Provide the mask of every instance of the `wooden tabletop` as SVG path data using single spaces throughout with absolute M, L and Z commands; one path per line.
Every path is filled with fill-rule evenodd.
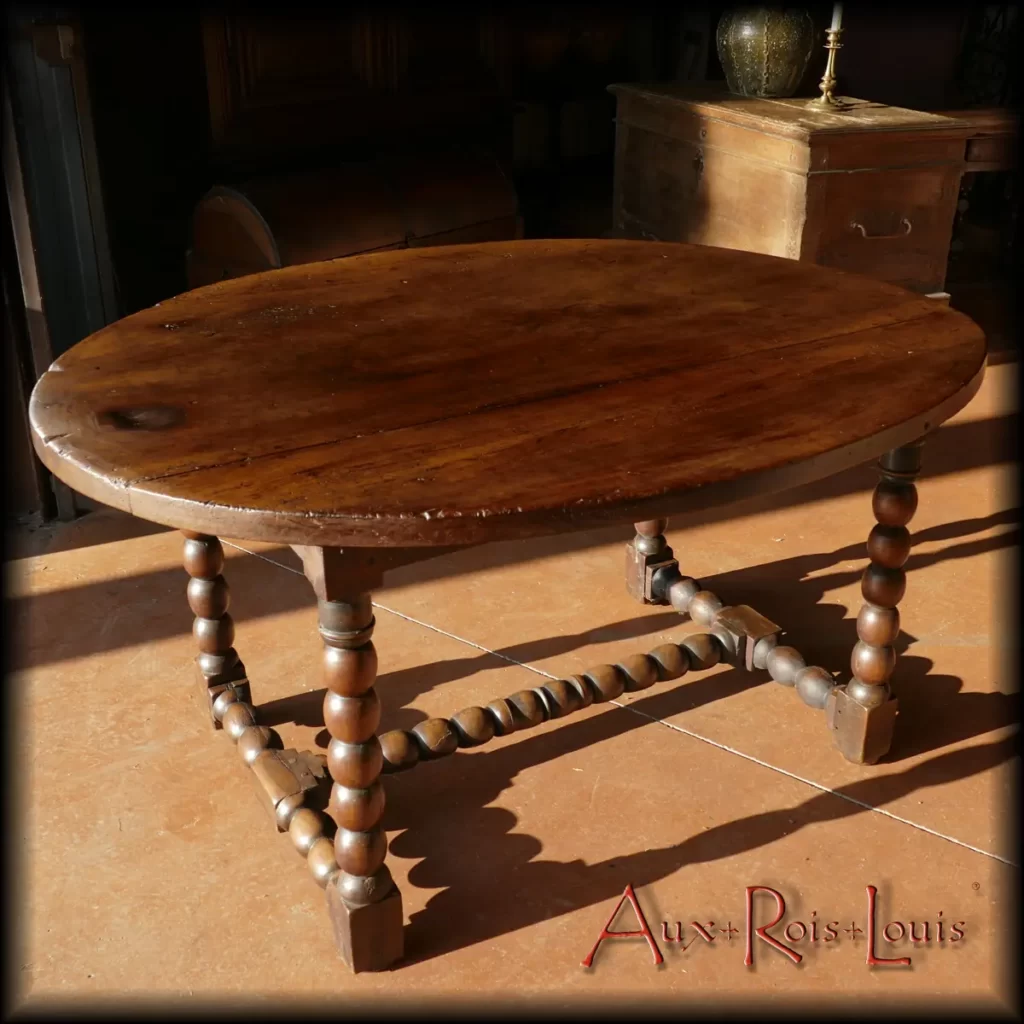
M 30 412 L 37 452 L 54 474 L 93 499 L 162 524 L 226 536 L 293 544 L 399 546 L 472 544 L 703 509 L 820 478 L 864 462 L 937 426 L 967 403 L 982 381 L 986 341 L 974 322 L 939 303 L 873 280 L 775 257 L 699 246 L 608 240 L 532 240 L 397 251 L 293 267 L 219 283 L 162 303 L 105 328 L 63 354 L 35 386 Z

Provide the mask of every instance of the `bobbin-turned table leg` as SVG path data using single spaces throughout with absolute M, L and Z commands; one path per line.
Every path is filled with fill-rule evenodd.
M 353 594 L 346 600 L 319 600 L 320 634 L 324 641 L 325 723 L 331 738 L 328 749 L 328 767 L 333 780 L 329 809 L 338 826 L 335 841 L 335 854 L 340 870 L 327 886 L 328 905 L 338 949 L 353 971 L 382 970 L 401 958 L 403 951 L 403 917 L 401 897 L 386 865 L 387 837 L 381 826 L 385 797 L 380 777 L 384 757 L 377 733 L 382 708 L 373 686 L 377 669 L 377 655 L 371 639 L 374 623 L 369 593 Z
M 239 702 L 252 703 L 245 669 L 234 648 L 234 623 L 228 611 L 230 599 L 228 586 L 222 574 L 224 555 L 220 541 L 213 536 L 183 530 L 184 539 L 184 566 L 190 577 L 187 589 L 188 603 L 194 615 L 193 633 L 200 652 L 195 659 L 202 692 L 201 698 L 215 728 L 220 729 L 222 724 L 213 711 L 214 701 L 227 689 L 233 690 Z
M 328 811 L 336 823 L 335 854 L 338 870 L 326 884 L 328 908 L 339 953 L 354 972 L 384 970 L 403 956 L 403 911 L 400 893 L 385 863 L 388 842 L 381 824 L 385 799 L 382 781 L 383 752 L 377 733 L 382 711 L 374 686 L 378 663 L 372 635 L 375 623 L 369 590 L 380 583 L 386 564 L 377 553 L 313 547 L 295 547 L 318 599 L 320 637 L 323 641 L 324 721 L 331 738 L 327 750 L 327 766 L 333 781 Z
M 916 511 L 918 500 L 915 482 L 921 467 L 921 451 L 923 439 L 891 451 L 879 460 L 880 480 L 873 494 L 873 510 L 877 523 L 868 537 L 867 548 L 871 561 L 863 574 L 861 588 L 865 602 L 857 618 L 858 641 L 851 655 L 852 678 L 846 686 L 835 689 L 825 709 L 836 746 L 850 762 L 872 764 L 885 755 L 891 746 L 899 706 L 888 685 L 897 659 L 893 645 L 900 631 L 898 604 L 905 592 L 906 576 L 903 567 L 911 550 L 911 536 L 907 526 Z

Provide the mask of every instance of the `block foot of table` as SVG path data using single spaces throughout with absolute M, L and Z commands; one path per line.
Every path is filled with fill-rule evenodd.
M 369 591 L 379 586 L 385 569 L 429 556 L 409 551 L 386 553 L 296 546 L 318 600 L 319 630 L 323 643 L 324 719 L 330 738 L 326 757 L 283 750 L 275 731 L 258 725 L 243 667 L 234 649 L 221 546 L 216 537 L 186 532 L 185 565 L 191 577 L 188 593 L 200 654 L 197 659 L 213 720 L 237 745 L 280 832 L 286 831 L 324 890 L 337 949 L 353 972 L 386 970 L 402 958 L 404 921 L 401 894 L 386 865 L 387 839 L 381 823 L 385 801 L 381 773 L 397 772 L 575 712 L 725 661 L 748 670 L 767 670 L 774 681 L 793 688 L 804 704 L 824 712 L 837 749 L 851 762 L 874 763 L 890 750 L 898 706 L 889 689 L 899 625 L 897 605 L 903 594 L 910 536 L 906 526 L 916 510 L 921 441 L 890 452 L 878 462 L 882 477 L 872 498 L 877 523 L 868 540 L 869 565 L 861 582 L 865 603 L 858 618 L 858 640 L 851 659 L 853 678 L 843 687 L 824 668 L 808 665 L 796 649 L 780 644 L 781 628 L 746 605 L 727 606 L 697 581 L 682 575 L 664 535 L 667 519 L 638 523 L 626 554 L 626 586 L 639 601 L 670 605 L 705 630 L 647 652 L 461 711 L 447 719 L 428 719 L 410 731 L 396 730 L 378 735 L 382 709 L 374 688 L 378 660 L 372 639 L 375 623 Z M 305 805 L 306 795 L 328 771 L 332 785 L 327 809 L 337 831 L 321 813 Z
M 338 885 L 333 882 L 326 889 L 328 911 L 337 948 L 341 956 L 354 973 L 385 970 L 403 957 L 403 910 L 400 892 L 394 884 L 385 896 L 377 902 L 363 905 L 352 905 L 344 898 Z
M 188 599 L 195 618 L 193 632 L 201 651 L 196 660 L 206 705 L 216 728 L 225 730 L 250 768 L 255 789 L 279 833 L 287 832 L 316 882 L 327 891 L 328 909 L 339 951 L 353 971 L 382 970 L 401 958 L 403 949 L 403 913 L 400 893 L 386 866 L 387 840 L 381 824 L 385 798 L 380 778 L 383 756 L 377 733 L 381 710 L 374 686 L 378 661 L 372 640 L 374 620 L 368 587 L 378 582 L 385 567 L 420 557 L 402 552 L 385 555 L 316 548 L 297 548 L 318 599 L 320 634 L 323 642 L 324 720 L 331 738 L 326 755 L 284 749 L 276 731 L 258 723 L 244 667 L 233 647 L 234 627 L 228 611 L 229 593 L 223 574 L 223 549 L 217 537 L 185 531 L 184 563 L 189 576 Z M 332 784 L 328 809 L 334 824 L 306 801 L 329 772 Z
M 847 760 L 861 764 L 874 764 L 889 751 L 893 737 L 898 708 L 898 701 L 891 698 L 874 707 L 868 707 L 848 694 L 846 687 L 838 687 L 833 692 L 826 707 L 827 724 L 833 735 L 834 745 Z
M 851 655 L 852 679 L 840 687 L 831 673 L 819 666 L 809 666 L 796 648 L 780 644 L 781 629 L 746 605 L 724 606 L 721 600 L 697 581 L 682 575 L 664 534 L 667 519 L 635 523 L 635 538 L 626 546 L 626 578 L 628 591 L 642 603 L 669 604 L 715 637 L 723 659 L 748 670 L 767 669 L 774 681 L 793 688 L 805 704 L 823 711 L 836 748 L 852 763 L 873 764 L 889 753 L 899 709 L 888 684 L 896 662 L 894 643 L 901 627 L 897 606 L 905 591 L 906 577 L 903 567 L 910 553 L 911 537 L 907 527 L 917 508 L 916 478 L 920 472 L 923 438 L 885 454 L 878 462 L 881 478 L 872 497 L 876 522 L 866 545 L 871 560 L 862 577 L 863 606 L 857 620 L 858 641 Z
M 625 575 L 627 590 L 636 600 L 646 604 L 665 604 L 665 596 L 656 594 L 653 582 L 655 573 L 660 569 L 676 565 L 676 561 L 664 535 L 668 519 L 658 519 L 634 524 L 636 534 L 633 540 L 627 545 Z

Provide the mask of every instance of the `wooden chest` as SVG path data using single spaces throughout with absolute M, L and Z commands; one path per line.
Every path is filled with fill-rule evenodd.
M 869 275 L 924 293 L 942 292 L 969 126 L 952 118 L 845 98 L 839 112 L 807 98 L 774 100 L 739 98 L 709 87 L 612 85 L 617 102 L 613 231 L 620 237 L 692 242 L 788 257 Z
M 331 169 L 270 176 L 229 187 L 219 185 L 200 200 L 193 213 L 187 267 L 189 288 L 280 267 L 388 249 L 511 239 L 523 234 L 515 188 L 491 154 L 479 149 L 457 150 L 342 165 Z

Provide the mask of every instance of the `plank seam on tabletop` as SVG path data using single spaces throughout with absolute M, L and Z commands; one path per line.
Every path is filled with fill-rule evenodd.
M 1016 868 L 1021 867 L 1018 863 L 991 851 L 983 849 L 894 813 L 777 766 L 737 749 L 638 710 L 630 705 L 612 699 L 609 703 L 658 724 L 813 788 L 900 823 L 978 854 Z M 398 617 L 524 669 L 545 678 L 555 680 L 561 678 L 484 646 L 374 601 L 373 606 Z M 223 541 L 225 545 L 246 553 L 299 576 L 304 576 L 303 572 L 231 542 Z
M 248 465 L 258 460 L 286 457 L 300 452 L 342 444 L 364 437 L 396 433 L 466 419 L 483 414 L 582 395 L 644 379 L 648 374 L 635 373 L 606 380 L 527 397 L 525 401 L 512 399 L 478 407 L 464 412 L 420 421 L 404 426 L 378 428 L 365 435 L 346 435 L 298 445 L 294 447 L 226 460 L 203 466 L 139 476 L 131 480 L 128 488 L 130 509 L 130 489 L 139 485 L 154 484 L 199 472 L 207 472 L 235 466 Z M 918 313 L 873 326 L 842 329 L 810 339 L 785 341 L 769 350 L 773 356 L 795 348 L 806 348 L 864 333 L 879 333 L 913 324 L 917 325 L 947 315 L 936 310 L 924 310 Z M 717 366 L 751 359 L 749 352 L 712 359 L 710 364 Z M 671 372 L 682 374 L 704 367 L 706 362 L 692 366 L 685 366 Z M 69 433 L 45 437 L 44 443 L 69 437 Z

